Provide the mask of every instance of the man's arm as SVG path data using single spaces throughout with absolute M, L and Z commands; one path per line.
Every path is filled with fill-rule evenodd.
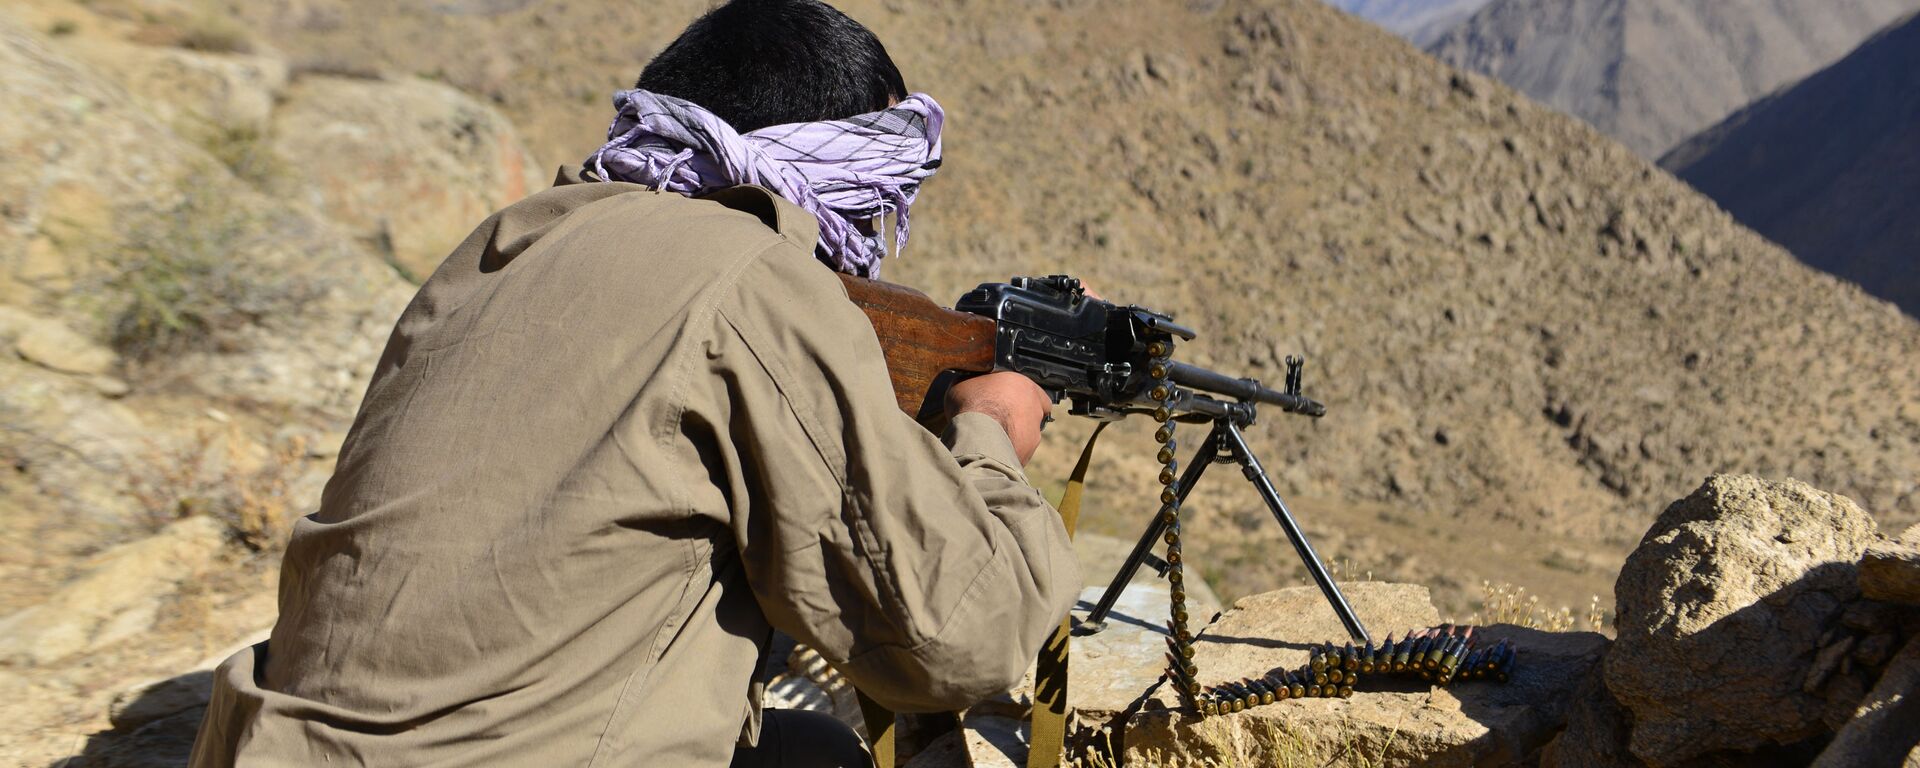
M 731 480 L 735 531 L 757 600 L 774 625 L 817 649 L 866 693 L 897 711 L 933 711 L 961 707 L 1014 685 L 1077 594 L 1079 583 L 1073 553 L 1058 515 L 1028 483 L 1019 466 L 1034 445 L 1045 396 L 1019 389 L 1031 383 L 1000 380 L 961 391 L 945 440 L 937 440 L 896 408 L 878 343 L 864 315 L 846 301 L 838 280 L 798 249 L 783 245 L 760 257 L 719 306 L 719 330 L 708 362 L 726 386 L 726 444 L 737 458 Z M 1018 451 L 1001 421 L 1012 424 L 1023 445 Z M 1032 419 L 1030 436 L 1019 425 Z

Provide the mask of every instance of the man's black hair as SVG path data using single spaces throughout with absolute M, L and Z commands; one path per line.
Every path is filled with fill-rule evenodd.
M 891 101 L 907 95 L 902 76 L 880 42 L 868 29 L 819 0 L 732 0 L 699 18 L 646 66 L 635 87 L 688 100 L 711 111 L 741 132 L 787 123 L 840 119 L 885 108 Z

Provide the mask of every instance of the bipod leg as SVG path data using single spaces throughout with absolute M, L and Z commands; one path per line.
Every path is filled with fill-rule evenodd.
M 1222 422 L 1224 428 L 1215 428 L 1226 449 L 1242 467 L 1244 475 L 1255 487 L 1287 535 L 1301 560 L 1356 644 L 1371 645 L 1371 640 L 1362 624 L 1302 531 L 1237 427 L 1229 422 Z
M 1170 507 L 1183 503 L 1194 485 L 1222 449 L 1227 421 L 1216 421 L 1212 431 L 1195 452 L 1194 456 L 1179 478 L 1175 504 L 1162 506 L 1156 513 L 1144 533 L 1103 594 L 1095 607 L 1077 629 L 1076 634 L 1095 634 L 1105 629 L 1105 620 L 1118 599 L 1165 532 L 1169 524 L 1167 512 Z

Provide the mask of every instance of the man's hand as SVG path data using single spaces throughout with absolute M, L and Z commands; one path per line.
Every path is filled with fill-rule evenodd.
M 1041 426 L 1053 405 L 1043 390 L 1024 375 L 1007 370 L 969 378 L 952 385 L 945 395 L 945 409 L 949 417 L 962 413 L 975 412 L 990 416 L 1000 423 L 1010 439 L 1020 462 L 1025 465 L 1037 449 L 1041 436 Z

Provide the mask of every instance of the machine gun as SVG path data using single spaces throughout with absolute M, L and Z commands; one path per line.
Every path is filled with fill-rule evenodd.
M 983 284 L 963 295 L 949 311 L 913 289 L 843 276 L 850 298 L 868 315 L 882 344 L 898 405 L 928 425 L 940 418 L 945 387 L 963 376 L 994 371 L 1017 371 L 1036 381 L 1056 402 L 1069 401 L 1071 414 L 1106 421 L 1143 414 L 1158 422 L 1160 509 L 1078 632 L 1100 632 L 1116 600 L 1141 565 L 1153 566 L 1171 584 L 1170 673 L 1188 703 L 1205 713 L 1238 692 L 1203 688 L 1194 681 L 1180 538 L 1180 507 L 1206 468 L 1217 461 L 1233 461 L 1258 491 L 1356 644 L 1371 647 L 1370 637 L 1284 503 L 1241 432 L 1255 421 L 1260 405 L 1316 419 L 1326 414 L 1325 406 L 1302 394 L 1303 360 L 1289 356 L 1283 390 L 1173 360 L 1175 347 L 1197 335 L 1168 315 L 1133 305 L 1122 306 L 1088 296 L 1079 280 L 1060 275 Z M 1175 458 L 1177 423 L 1207 423 L 1212 427 L 1182 472 Z M 1152 553 L 1161 540 L 1167 545 L 1164 559 Z

